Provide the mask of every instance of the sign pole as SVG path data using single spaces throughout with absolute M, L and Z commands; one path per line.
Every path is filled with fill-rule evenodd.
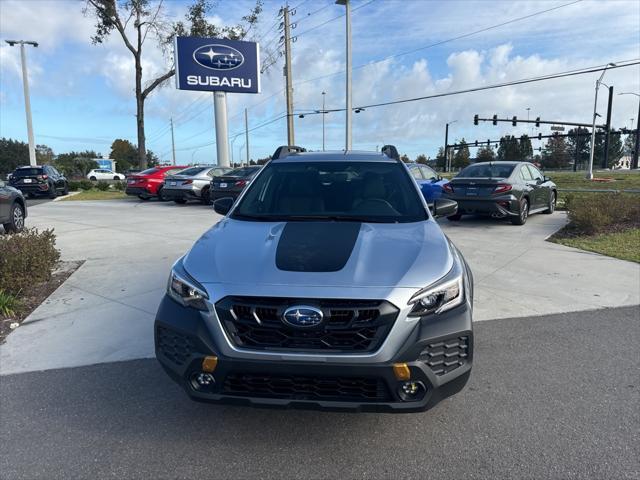
M 246 163 L 248 167 L 250 162 L 249 144 L 249 140 L 248 119 L 248 112 L 247 108 L 244 109 L 245 125 L 245 130 L 246 158 Z
M 229 160 L 228 132 L 227 123 L 227 111 L 226 92 L 220 91 L 213 92 L 214 100 L 214 112 L 216 136 L 217 162 L 217 165 L 227 167 L 230 165 Z

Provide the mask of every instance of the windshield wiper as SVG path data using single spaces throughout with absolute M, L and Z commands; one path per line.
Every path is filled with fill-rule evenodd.
M 291 221 L 302 220 L 323 220 L 327 221 L 348 222 L 379 223 L 388 223 L 383 221 L 366 217 L 357 216 L 339 215 L 289 215 L 284 218 Z

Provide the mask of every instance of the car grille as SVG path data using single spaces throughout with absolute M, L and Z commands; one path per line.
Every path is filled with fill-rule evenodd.
M 302 400 L 349 401 L 374 402 L 388 401 L 389 395 L 385 384 L 381 379 L 363 378 L 337 377 L 330 378 L 286 375 L 288 376 L 281 376 L 262 374 L 232 373 L 226 376 L 222 389 L 223 394 L 243 396 L 250 396 L 280 398 Z
M 288 298 L 250 297 L 226 297 L 216 304 L 216 310 L 227 335 L 236 346 L 255 350 L 310 351 L 357 353 L 374 351 L 382 344 L 397 317 L 398 309 L 386 301 L 374 300 L 327 300 Z M 283 322 L 282 317 L 285 310 L 293 305 L 304 305 L 313 306 L 323 311 L 324 321 L 317 327 L 293 327 Z
M 156 336 L 158 350 L 168 359 L 177 365 L 181 366 L 187 362 L 192 354 L 195 350 L 195 346 L 192 340 L 188 337 L 173 330 L 170 330 L 163 327 L 157 327 Z
M 465 364 L 468 358 L 469 346 L 469 336 L 461 336 L 459 337 L 453 337 L 436 343 L 428 344 L 425 350 L 420 353 L 419 360 L 425 363 L 436 375 L 441 376 L 454 370 Z

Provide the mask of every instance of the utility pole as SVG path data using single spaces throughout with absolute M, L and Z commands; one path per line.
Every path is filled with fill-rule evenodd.
M 449 123 L 446 123 L 445 134 L 445 145 L 444 150 L 445 162 L 444 169 L 446 173 L 448 170 L 448 139 Z
M 635 134 L 634 150 L 632 156 L 631 169 L 638 169 L 638 160 L 640 149 L 640 94 L 632 92 L 623 92 L 618 95 L 634 95 L 639 98 L 638 113 L 636 118 L 637 122 Z M 631 119 L 631 124 L 633 124 L 633 119 Z
M 592 127 L 591 138 L 590 158 L 589 159 L 588 172 L 586 178 L 592 181 L 593 177 L 593 165 L 595 142 L 596 127 L 597 111 L 597 106 L 598 92 L 600 85 L 608 67 L 611 66 L 616 66 L 614 63 L 609 63 L 602 72 L 601 76 L 599 78 L 596 82 L 595 91 L 594 107 Z
M 352 150 L 352 66 L 352 53 L 351 30 L 351 11 L 350 0 L 336 0 L 336 4 L 345 6 L 346 10 L 346 83 L 346 100 L 345 111 L 346 115 L 345 138 L 345 150 Z
M 611 126 L 612 104 L 614 87 L 609 85 L 608 105 L 607 109 L 607 113 L 605 135 L 604 147 L 603 158 L 601 166 L 603 169 L 608 167 L 609 150 L 610 134 Z
M 247 108 L 244 109 L 245 125 L 245 133 L 246 155 L 246 162 L 248 167 L 249 165 L 250 160 L 249 153 L 250 148 L 249 145 L 249 141 L 248 120 L 248 112 Z
M 286 100 L 287 122 L 287 133 L 288 145 L 292 146 L 295 144 L 293 116 L 293 94 L 291 60 L 291 44 L 289 11 L 289 7 L 285 6 L 283 9 L 284 23 L 284 35 L 285 57 L 284 75 L 286 80 Z
M 325 99 L 326 93 L 324 90 L 322 93 L 322 147 L 323 153 L 325 150 L 325 117 L 326 113 L 325 106 Z
M 229 166 L 229 149 L 228 138 L 227 115 L 227 111 L 226 92 L 217 91 L 213 92 L 214 106 L 214 112 L 216 135 L 217 165 L 227 167 Z
M 173 121 L 171 117 L 170 120 L 171 133 L 172 151 L 172 155 L 173 165 L 176 165 L 175 148 L 174 134 L 174 130 Z
M 26 115 L 29 150 L 29 158 L 31 167 L 37 165 L 36 159 L 35 144 L 33 130 L 29 88 L 27 67 L 26 60 L 25 44 L 30 45 L 34 47 L 38 47 L 38 43 L 33 41 L 13 40 L 5 40 L 11 46 L 20 45 L 21 62 L 25 105 L 25 111 Z

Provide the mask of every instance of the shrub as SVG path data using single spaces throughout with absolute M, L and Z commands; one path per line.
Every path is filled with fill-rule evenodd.
M 112 184 L 114 189 L 118 191 L 124 191 L 126 186 L 125 182 L 119 181 L 117 181 Z
M 81 184 L 82 182 L 81 181 L 71 180 L 68 183 L 70 192 L 71 191 L 77 191 L 81 189 L 82 188 Z
M 0 289 L 0 316 L 4 316 L 8 317 L 14 314 L 19 305 L 19 301 L 17 297 L 8 293 L 7 293 Z
M 85 190 L 89 190 L 93 188 L 93 183 L 90 181 L 86 179 L 84 179 L 79 182 L 80 186 L 80 189 Z
M 630 226 L 637 225 L 640 221 L 640 197 L 632 194 L 586 194 L 584 195 L 566 195 L 565 204 L 570 222 L 569 227 L 582 233 L 592 235 L 616 226 Z
M 20 234 L 0 236 L 0 290 L 11 295 L 17 295 L 36 283 L 42 282 L 50 279 L 53 271 L 59 260 L 60 253 L 55 247 L 56 238 L 53 229 L 41 231 L 34 228 L 26 229 Z
M 104 181 L 98 181 L 96 185 L 96 188 L 100 191 L 106 191 L 108 190 L 110 186 L 108 182 Z

